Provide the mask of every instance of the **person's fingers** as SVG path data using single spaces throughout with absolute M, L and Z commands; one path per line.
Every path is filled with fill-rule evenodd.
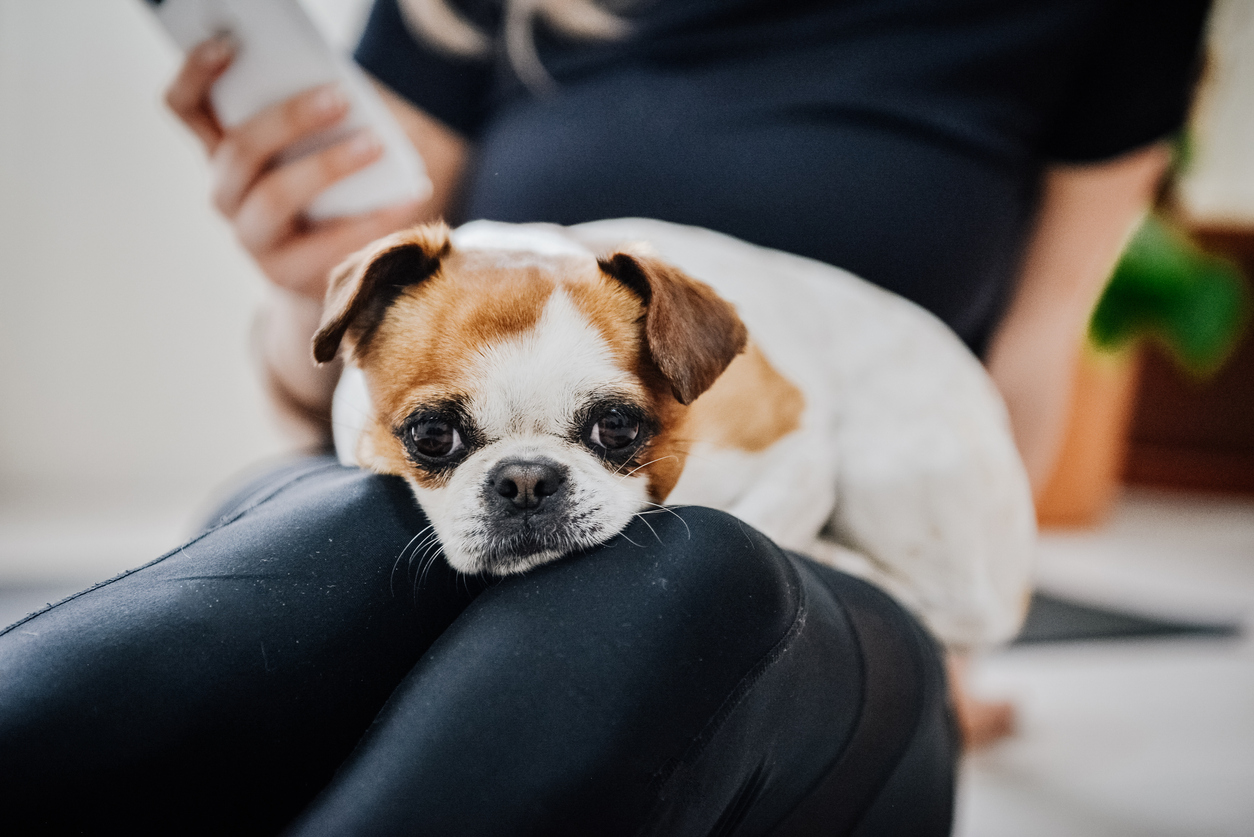
M 291 291 L 321 303 L 325 297 L 328 276 L 331 270 L 349 254 L 355 252 L 376 239 L 417 222 L 423 206 L 422 202 L 411 202 L 378 210 L 366 215 L 321 224 L 309 233 L 294 237 L 269 253 L 262 261 L 261 267 L 275 283 Z
M 233 219 L 237 234 L 245 248 L 256 255 L 268 250 L 290 234 L 300 219 L 301 213 L 320 192 L 345 176 L 373 162 L 382 154 L 382 145 L 371 132 L 363 130 L 328 148 L 266 173 L 245 196 Z
M 191 50 L 180 70 L 166 92 L 165 99 L 168 106 L 194 133 L 211 155 L 224 134 L 216 118 L 209 100 L 209 91 L 213 84 L 230 64 L 234 54 L 233 45 L 227 37 L 217 37 L 201 43 Z
M 264 110 L 226 134 L 211 156 L 215 173 L 214 204 L 227 217 L 233 217 L 245 200 L 250 190 L 265 173 L 279 152 L 314 133 L 332 126 L 347 114 L 349 102 L 337 85 L 329 84 L 310 90 Z

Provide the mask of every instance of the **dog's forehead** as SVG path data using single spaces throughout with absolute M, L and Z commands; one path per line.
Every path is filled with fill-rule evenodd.
M 370 348 L 373 360 L 366 372 L 383 415 L 394 425 L 421 404 L 454 397 L 463 402 L 478 427 L 492 437 L 524 432 L 564 433 L 575 413 L 597 394 L 612 391 L 627 395 L 643 392 L 638 377 L 642 304 L 636 295 L 602 273 L 594 257 L 585 252 L 546 252 L 479 247 L 451 250 L 434 277 L 407 290 L 392 305 Z
M 478 427 L 490 436 L 499 437 L 523 434 L 565 434 L 573 417 L 591 400 L 611 393 L 642 396 L 642 387 L 634 371 L 634 346 L 613 343 L 576 303 L 568 289 L 559 285 L 551 292 L 534 327 L 481 345 L 462 382 L 468 397 L 466 406 Z
M 570 255 L 590 257 L 592 253 L 568 235 L 560 226 L 534 224 L 520 225 L 486 221 L 476 221 L 461 226 L 449 235 L 455 250 L 466 252 L 477 250 L 488 250 L 522 252 L 553 256 Z
M 586 253 L 546 253 L 529 250 L 484 249 L 454 250 L 442 260 L 441 272 L 468 287 L 494 285 L 501 289 L 507 285 L 530 284 L 545 286 L 563 284 L 596 282 L 601 273 L 594 256 Z
M 531 269 L 567 281 L 580 278 L 587 279 L 600 274 L 595 255 L 581 244 L 567 236 L 560 227 L 539 224 L 519 225 L 476 220 L 455 230 L 450 235 L 452 250 L 445 260 L 445 269 L 452 272 L 499 276 L 503 272 Z

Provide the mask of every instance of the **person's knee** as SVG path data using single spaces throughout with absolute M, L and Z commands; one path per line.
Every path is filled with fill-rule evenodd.
M 635 632 L 658 652 L 673 659 L 715 653 L 730 668 L 750 667 L 789 633 L 800 613 L 802 597 L 799 578 L 791 560 L 766 537 L 729 514 L 704 507 L 681 507 L 636 519 L 619 537 L 587 554 L 545 566 L 490 591 L 517 599 L 533 615 L 538 602 L 546 602 L 545 610 L 580 620 L 591 631 L 607 638 L 626 629 Z
M 731 581 L 746 575 L 763 572 L 774 575 L 785 560 L 780 549 L 763 534 L 729 513 L 701 506 L 678 506 L 638 516 L 619 537 L 635 548 L 647 550 L 654 559 L 702 577 L 724 577 Z
M 539 810 L 562 811 L 567 823 L 589 823 L 611 810 L 624 822 L 643 822 L 657 803 L 656 783 L 700 754 L 704 740 L 799 631 L 802 597 L 793 562 L 764 537 L 729 515 L 703 508 L 683 508 L 642 519 L 603 547 L 492 583 L 449 628 L 395 693 L 361 750 L 361 770 L 345 771 L 344 792 L 327 804 L 391 794 L 411 798 L 413 787 L 424 787 L 438 799 L 449 799 L 476 787 L 487 763 L 502 781 L 493 795 L 499 810 L 527 818 Z M 562 829 L 538 825 L 533 830 L 552 834 Z M 450 813 L 442 808 L 422 815 L 442 817 Z M 578 779 L 571 779 L 571 764 L 579 764 Z

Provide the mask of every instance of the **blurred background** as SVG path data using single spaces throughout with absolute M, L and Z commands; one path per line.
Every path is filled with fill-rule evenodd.
M 163 91 L 180 64 L 180 55 L 140 0 L 2 0 L 0 9 L 0 246 L 0 342 L 6 358 L 0 392 L 0 585 L 94 582 L 133 566 L 139 556 L 155 557 L 177 542 L 224 488 L 260 462 L 286 454 L 291 446 L 270 417 L 258 374 L 250 358 L 250 325 L 265 282 L 209 203 L 207 168 L 202 150 L 162 104 Z M 346 50 L 354 39 L 367 4 L 329 0 L 308 5 L 316 19 Z
M 249 348 L 250 321 L 264 281 L 209 204 L 207 167 L 195 142 L 165 110 L 160 97 L 180 58 L 139 0 L 0 0 L 0 444 L 0 623 L 156 557 L 179 544 L 220 495 L 265 463 L 293 453 L 268 412 Z M 1236 323 L 1201 362 L 1188 353 L 1208 326 L 1178 322 L 1175 291 L 1137 291 L 1134 264 L 1121 294 L 1108 295 L 1103 331 L 1096 322 L 1088 364 L 1079 377 L 1067 453 L 1043 499 L 1038 608 L 1026 641 L 977 662 L 978 692 L 1017 701 L 1021 724 L 1016 736 L 966 759 L 957 833 L 968 835 L 1254 835 L 1254 536 L 1254 339 Z M 1219 0 L 1210 24 L 1210 62 L 1195 112 L 1184 170 L 1162 213 L 1169 223 L 1254 276 L 1254 0 Z M 333 43 L 349 48 L 369 6 L 361 0 L 310 0 L 305 5 Z M 1150 275 L 1166 260 L 1147 242 Z M 1209 269 L 1195 258 L 1189 276 Z

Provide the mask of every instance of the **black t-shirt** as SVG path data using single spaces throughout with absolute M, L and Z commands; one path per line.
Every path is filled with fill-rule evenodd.
M 463 192 L 462 217 L 569 224 L 611 217 L 640 216 L 709 227 L 750 241 L 833 263 L 914 300 L 941 317 L 976 351 L 982 350 L 1011 288 L 1034 212 L 1041 168 L 1051 161 L 1100 161 L 1161 138 L 1180 128 L 1187 109 L 1208 2 L 1185 0 L 648 0 L 627 7 L 633 33 L 620 41 L 576 42 L 535 24 L 538 54 L 557 85 L 551 96 L 534 96 L 516 79 L 505 60 L 475 61 L 451 57 L 410 33 L 394 0 L 377 0 L 357 52 L 358 62 L 391 88 L 477 143 L 477 152 Z M 466 0 L 457 7 L 488 32 L 499 31 L 500 0 Z

